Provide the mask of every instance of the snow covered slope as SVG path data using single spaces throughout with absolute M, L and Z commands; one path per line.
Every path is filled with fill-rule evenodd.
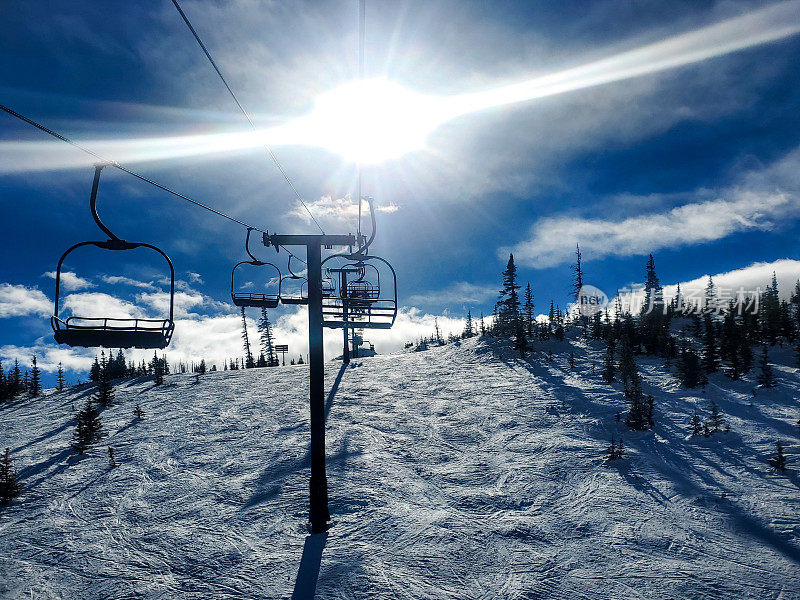
M 574 341 L 577 369 L 568 369 L 564 352 L 549 362 L 541 351 L 524 363 L 508 349 L 475 339 L 425 352 L 362 358 L 340 372 L 338 363 L 329 363 L 328 473 L 334 526 L 325 538 L 306 534 L 308 461 L 307 368 L 303 366 L 218 373 L 168 376 L 162 387 L 140 379 L 118 384 L 116 404 L 102 413 L 107 438 L 82 458 L 69 449 L 73 403 L 79 408 L 90 389 L 57 394 L 0 408 L 0 446 L 10 446 L 26 488 L 14 506 L 0 511 L 0 596 L 7 598 L 280 598 L 301 597 L 319 568 L 318 598 L 800 598 L 800 488 L 797 426 L 800 374 L 790 366 L 779 367 L 779 389 L 752 394 L 753 382 L 714 377 L 706 392 L 681 390 L 657 362 L 639 359 L 647 392 L 656 395 L 656 430 L 633 434 L 613 419 L 624 406 L 620 391 L 600 381 L 601 348 Z M 711 398 L 719 403 L 732 431 L 709 438 L 688 438 L 687 424 L 695 405 L 705 414 Z M 777 438 L 785 442 L 792 470 L 781 476 L 765 463 Z M 602 453 L 611 436 L 623 433 L 628 458 L 608 465 Z M 146 411 L 144 421 L 134 422 L 132 412 L 136 402 Z M 110 469 L 106 452 L 113 445 L 118 466 Z M 793 363 L 789 352 L 774 351 L 785 366 Z

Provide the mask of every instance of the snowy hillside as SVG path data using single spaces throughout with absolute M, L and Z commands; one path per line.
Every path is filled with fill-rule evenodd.
M 91 390 L 65 392 L 0 408 L 0 445 L 10 447 L 25 488 L 19 500 L 0 512 L 0 596 L 7 598 L 288 598 L 309 587 L 320 551 L 318 598 L 800 598 L 800 458 L 798 451 L 800 376 L 789 350 L 773 349 L 772 358 L 779 363 L 779 388 L 753 393 L 754 383 L 714 376 L 706 390 L 682 390 L 657 361 L 638 357 L 647 392 L 656 397 L 656 425 L 652 432 L 633 433 L 613 418 L 625 406 L 620 389 L 600 380 L 603 346 L 573 341 L 577 366 L 570 371 L 563 351 L 550 362 L 542 351 L 523 363 L 508 349 L 475 339 L 424 352 L 357 359 L 347 370 L 328 362 L 328 469 L 333 527 L 326 536 L 307 540 L 308 431 L 306 366 L 216 373 L 168 376 L 163 387 L 141 379 L 118 384 L 116 404 L 101 413 L 107 437 L 81 458 L 70 449 L 73 402 L 78 408 Z M 719 404 L 732 430 L 709 438 L 688 436 L 688 421 L 696 406 L 705 419 L 711 398 Z M 785 443 L 790 469 L 782 476 L 766 463 L 778 439 Z M 608 464 L 602 452 L 612 437 L 622 434 L 628 453 L 624 460 Z M 107 448 L 113 446 L 119 466 L 109 469 Z M 134 423 L 132 412 L 138 402 L 146 418 Z

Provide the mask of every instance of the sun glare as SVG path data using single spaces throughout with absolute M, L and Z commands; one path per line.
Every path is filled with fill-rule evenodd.
M 407 153 L 424 148 L 427 137 L 435 128 L 450 117 L 445 110 L 445 103 L 440 99 L 413 92 L 388 79 L 371 79 L 351 82 L 320 96 L 310 114 L 269 132 L 269 137 L 273 143 L 277 140 L 323 147 L 352 161 L 371 164 L 397 158 Z

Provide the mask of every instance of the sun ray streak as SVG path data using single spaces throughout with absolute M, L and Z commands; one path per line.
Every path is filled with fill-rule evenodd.
M 391 160 L 424 148 L 429 135 L 442 124 L 457 117 L 491 108 L 524 102 L 660 72 L 784 39 L 800 32 L 800 0 L 790 0 L 586 64 L 488 90 L 441 97 L 419 94 L 386 79 L 354 81 L 320 96 L 311 113 L 277 126 L 259 131 L 148 138 L 83 141 L 85 145 L 120 162 L 126 163 L 208 155 L 245 150 L 267 144 L 271 146 L 311 146 L 325 148 L 353 162 L 376 163 Z M 0 173 L 73 168 L 88 163 L 51 142 L 0 141 Z

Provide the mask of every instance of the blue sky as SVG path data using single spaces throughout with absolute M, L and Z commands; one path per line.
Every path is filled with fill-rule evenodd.
M 582 243 L 587 280 L 608 292 L 641 280 L 648 251 L 653 251 L 663 283 L 693 280 L 706 274 L 740 273 L 742 283 L 771 270 L 760 264 L 795 258 L 800 184 L 800 36 L 786 32 L 769 41 L 657 72 L 466 114 L 445 122 L 427 137 L 425 148 L 366 169 L 364 190 L 382 207 L 375 251 L 391 260 L 398 271 L 400 301 L 408 308 L 394 333 L 374 338 L 388 350 L 427 331 L 435 314 L 453 328 L 466 310 L 490 312 L 509 249 L 517 254 L 522 282 L 530 281 L 542 312 L 552 299 L 563 306 L 568 302 L 574 242 Z M 246 124 L 170 2 L 32 2 L 6 5 L 0 31 L 0 94 L 7 105 L 71 137 L 117 151 L 108 141 L 143 139 L 136 153 L 110 156 L 157 181 L 272 232 L 313 231 L 279 172 L 258 147 L 154 160 L 165 137 L 247 131 Z M 367 76 L 388 78 L 410 90 L 435 97 L 478 92 L 585 65 L 702 28 L 773 8 L 800 16 L 799 3 L 737 2 L 507 2 L 382 2 L 368 1 Z M 46 316 L 54 281 L 46 276 L 68 244 L 100 237 L 87 212 L 92 159 L 5 115 L 0 115 L 0 201 L 4 213 L 0 286 L 0 360 L 38 352 L 49 369 L 58 359 L 80 371 L 90 353 L 54 349 Z M 309 113 L 317 96 L 355 79 L 357 2 L 210 2 L 185 0 L 184 9 L 259 127 L 270 128 Z M 238 348 L 237 318 L 227 304 L 230 267 L 243 257 L 244 230 L 109 168 L 101 182 L 100 212 L 120 237 L 159 244 L 173 258 L 181 284 L 181 316 L 196 335 L 178 334 L 171 355 L 186 359 Z M 352 232 L 354 224 L 343 198 L 354 193 L 354 166 L 333 152 L 312 146 L 273 147 L 306 202 L 328 231 Z M 111 293 L 151 314 L 160 307 L 158 262 L 91 253 L 67 266 L 76 273 L 74 302 L 107 302 Z M 304 315 L 281 308 L 274 313 L 282 337 L 302 352 Z M 782 23 L 755 22 L 753 36 L 768 35 Z M 784 281 L 796 280 L 795 263 L 778 263 Z M 125 276 L 139 285 L 108 284 L 108 275 Z M 331 353 L 338 337 L 329 333 Z

